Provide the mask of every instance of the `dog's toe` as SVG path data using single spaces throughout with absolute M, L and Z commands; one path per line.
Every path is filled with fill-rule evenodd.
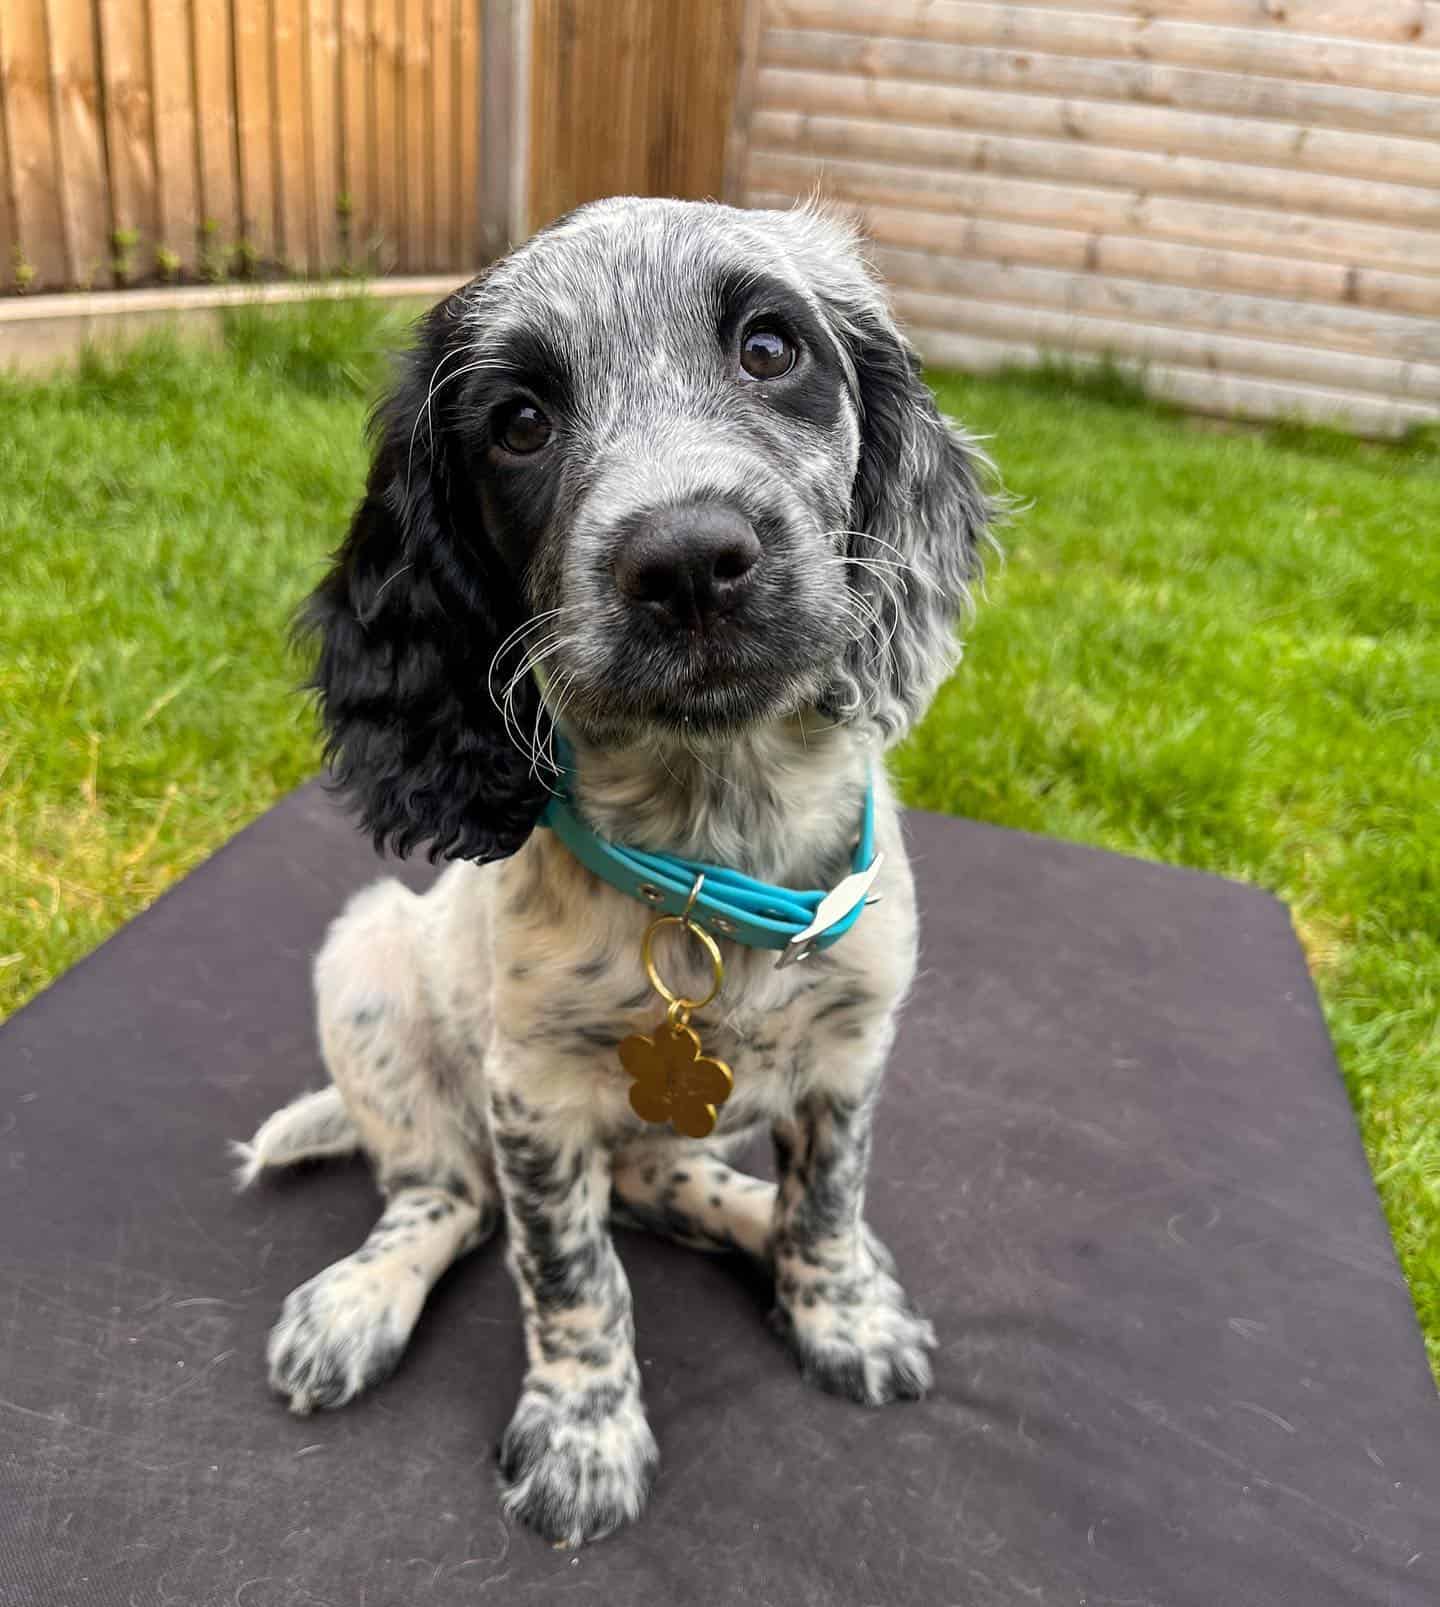
M 397 1366 L 419 1309 L 422 1291 L 360 1265 L 341 1261 L 300 1287 L 286 1299 L 267 1346 L 270 1385 L 297 1415 L 339 1407 L 389 1376 Z
M 933 1377 L 929 1353 L 936 1343 L 932 1326 L 913 1312 L 883 1308 L 860 1313 L 860 1321 L 836 1324 L 820 1328 L 798 1325 L 783 1307 L 776 1312 L 775 1325 L 795 1355 L 806 1381 L 827 1392 L 868 1406 L 922 1398 L 931 1388 Z
M 894 1260 L 867 1231 L 862 1262 L 853 1274 L 821 1274 L 810 1278 L 782 1277 L 778 1286 L 778 1303 L 772 1321 L 798 1360 L 805 1380 L 832 1394 L 869 1406 L 922 1398 L 933 1382 L 930 1354 L 937 1342 L 932 1324 L 915 1310 L 892 1273 Z
M 598 1413 L 584 1391 L 543 1393 L 527 1389 L 497 1451 L 502 1507 L 552 1543 L 571 1547 L 601 1538 L 639 1515 L 648 1497 L 658 1465 L 658 1452 L 637 1392 L 629 1390 Z

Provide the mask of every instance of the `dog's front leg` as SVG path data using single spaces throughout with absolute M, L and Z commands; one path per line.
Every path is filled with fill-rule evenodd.
M 496 1047 L 487 1070 L 496 1165 L 507 1208 L 510 1265 L 519 1290 L 525 1323 L 528 1365 L 522 1395 L 499 1449 L 502 1505 L 553 1542 L 575 1545 L 601 1536 L 638 1515 L 649 1492 L 659 1458 L 644 1414 L 634 1350 L 631 1295 L 607 1226 L 611 1184 L 609 1151 L 573 1116 L 558 1119 L 527 1100 L 526 1052 Z
M 774 1136 L 779 1184 L 773 1245 L 777 1303 L 774 1322 L 800 1363 L 805 1379 L 828 1391 L 868 1405 L 921 1397 L 932 1382 L 929 1353 L 935 1342 L 932 1325 L 915 1311 L 897 1280 L 893 1259 L 864 1223 L 863 1205 L 876 1081 L 859 1094 L 814 1088 L 801 1102 L 792 1119 L 775 1125 Z

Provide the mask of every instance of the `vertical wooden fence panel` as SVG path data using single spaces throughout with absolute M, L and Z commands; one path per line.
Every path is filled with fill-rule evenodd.
M 615 0 L 601 9 L 582 0 L 533 0 L 529 185 L 531 225 L 541 225 L 586 200 L 613 193 L 646 193 L 698 198 L 719 196 L 724 185 L 727 132 L 730 126 L 744 14 L 743 0 Z
M 639 103 L 644 110 L 643 181 L 634 187 L 643 192 L 669 193 L 685 183 L 682 118 L 686 128 L 697 123 L 694 103 L 682 105 L 688 62 L 686 45 L 704 25 L 704 7 L 697 13 L 682 5 L 658 8 L 645 7 L 640 64 L 644 68 L 637 85 Z
M 277 206 L 277 228 L 281 258 L 289 269 L 304 274 L 310 263 L 311 178 L 307 158 L 305 131 L 305 60 L 304 0 L 274 0 L 272 41 L 275 95 L 275 150 Z
M 375 224 L 375 112 L 373 96 L 372 53 L 373 38 L 369 18 L 369 0 L 341 0 L 340 31 L 340 90 L 342 106 L 342 195 L 346 262 L 356 267 L 367 263 Z
M 5 17 L 0 12 L 0 293 L 15 287 L 14 268 L 19 247 L 15 224 L 13 172 L 10 160 L 6 100 Z
M 371 0 L 373 33 L 372 66 L 375 113 L 374 138 L 376 190 L 375 197 L 374 263 L 379 272 L 391 271 L 399 262 L 398 244 L 402 233 L 401 185 L 400 90 L 399 11 L 405 0 Z
M 240 211 L 234 93 L 235 52 L 229 0 L 191 0 L 190 13 L 195 80 L 200 209 L 201 272 L 212 278 L 223 272 L 234 246 L 243 231 Z
M 401 93 L 402 195 L 401 267 L 407 271 L 419 271 L 426 267 L 429 254 L 430 168 L 427 147 L 432 143 L 429 122 L 430 78 L 430 47 L 427 0 L 403 0 L 401 27 Z
M 153 266 L 157 232 L 157 209 L 153 105 L 149 53 L 149 21 L 145 0 L 98 0 L 113 227 L 114 269 L 118 280 L 143 277 Z
M 109 206 L 99 74 L 91 0 L 47 0 L 53 118 L 59 159 L 59 193 L 65 229 L 68 282 L 81 287 L 105 283 L 109 265 Z
M 10 261 L 4 265 L 7 281 L 23 288 L 51 288 L 65 283 L 68 266 L 64 224 L 56 180 L 58 163 L 49 90 L 49 55 L 44 8 L 28 4 L 6 7 L 0 19 L 0 80 L 3 84 L 3 104 L 15 240 Z
M 723 194 L 728 134 L 736 92 L 747 7 L 742 3 L 698 4 L 682 21 L 673 41 L 671 68 L 661 84 L 664 151 L 653 168 L 660 191 L 697 198 L 719 199 Z
M 339 175 L 340 112 L 338 70 L 337 0 L 306 0 L 308 93 L 306 124 L 307 134 L 307 167 L 311 176 L 312 220 L 310 252 L 312 271 L 322 274 L 333 272 L 341 262 L 339 215 L 338 209 Z
M 455 95 L 453 235 L 447 261 L 467 276 L 478 271 L 485 259 L 481 235 L 482 86 L 492 66 L 482 56 L 481 0 L 456 0 Z
M 156 263 L 164 277 L 178 270 L 191 275 L 199 262 L 199 194 L 196 125 L 187 0 L 149 0 L 151 80 L 153 87 L 156 174 Z
M 431 0 L 431 141 L 429 187 L 432 198 L 431 232 L 428 249 L 429 260 L 436 268 L 450 262 L 455 191 L 455 151 L 454 62 L 455 32 L 452 0 Z
M 654 110 L 651 93 L 657 19 L 663 27 L 664 17 L 649 0 L 625 0 L 617 12 L 617 33 L 612 46 L 620 55 L 624 70 L 617 74 L 610 56 L 610 41 L 603 50 L 584 6 L 572 2 L 564 52 L 578 99 L 576 108 L 551 101 L 551 114 L 568 120 L 566 144 L 578 176 L 584 175 L 585 193 L 569 201 L 570 206 L 593 193 L 603 194 L 610 189 L 623 193 L 642 194 L 652 187 L 647 182 Z M 610 140 L 592 144 L 586 131 L 601 121 L 601 108 L 615 95 L 617 117 Z M 539 127 L 532 128 L 532 162 L 539 157 Z
M 268 5 L 262 0 L 231 0 L 236 58 L 235 80 L 238 96 L 236 119 L 242 219 L 241 241 L 244 254 L 259 260 L 271 258 L 276 252 L 276 201 L 272 133 L 274 118 L 271 85 L 271 31 Z

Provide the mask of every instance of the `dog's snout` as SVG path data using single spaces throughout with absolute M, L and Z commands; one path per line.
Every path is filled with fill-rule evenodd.
M 624 595 L 659 612 L 674 623 L 691 629 L 703 627 L 732 609 L 751 583 L 763 549 L 752 526 L 739 511 L 718 503 L 685 504 L 654 511 L 635 523 L 614 561 L 616 583 Z

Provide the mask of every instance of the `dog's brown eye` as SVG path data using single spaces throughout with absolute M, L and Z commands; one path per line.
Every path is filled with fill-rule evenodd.
M 755 326 L 747 332 L 742 342 L 740 357 L 741 365 L 746 373 L 756 380 L 767 380 L 780 377 L 789 372 L 795 361 L 795 349 L 787 339 L 776 330 L 762 326 Z
M 498 435 L 501 445 L 508 451 L 517 455 L 528 455 L 537 451 L 547 443 L 551 434 L 550 422 L 539 408 L 529 403 L 521 403 L 511 408 L 502 418 Z

